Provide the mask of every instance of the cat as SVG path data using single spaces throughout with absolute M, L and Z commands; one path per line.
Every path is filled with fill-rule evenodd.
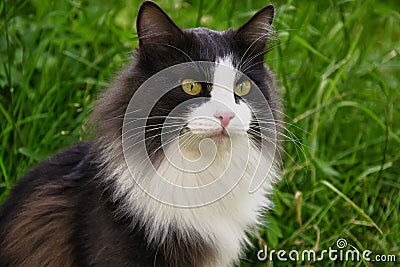
M 279 178 L 281 145 L 276 137 L 280 132 L 281 111 L 280 98 L 273 74 L 264 63 L 264 57 L 276 39 L 271 25 L 274 18 L 274 7 L 270 5 L 264 7 L 237 30 L 216 31 L 204 28 L 180 29 L 158 5 L 150 1 L 141 3 L 137 18 L 137 27 L 139 43 L 131 66 L 117 77 L 113 86 L 104 92 L 95 103 L 91 121 L 96 127 L 94 140 L 81 142 L 51 157 L 27 173 L 12 190 L 9 197 L 0 209 L 0 266 L 232 266 L 238 262 L 249 242 L 247 236 L 257 225 L 264 210 L 273 207 L 268 197 Z

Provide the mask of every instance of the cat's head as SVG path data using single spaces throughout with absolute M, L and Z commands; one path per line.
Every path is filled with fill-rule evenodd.
M 145 1 L 138 12 L 137 25 L 139 43 L 132 66 L 120 75 L 113 87 L 106 91 L 97 103 L 93 118 L 98 122 L 98 133 L 104 159 L 111 164 L 111 172 L 117 172 L 125 161 L 133 178 L 145 179 L 145 184 L 157 191 L 154 195 L 160 200 L 164 194 L 160 188 L 166 188 L 169 184 L 160 185 L 164 180 L 182 185 L 194 186 L 208 184 L 208 180 L 197 182 L 204 178 L 216 179 L 222 175 L 228 180 L 220 182 L 227 184 L 221 190 L 210 195 L 216 199 L 224 192 L 229 190 L 241 176 L 242 172 L 251 169 L 253 173 L 248 175 L 260 177 L 256 184 L 261 184 L 264 177 L 270 176 L 268 168 L 274 168 L 279 161 L 276 156 L 276 149 L 279 145 L 276 137 L 279 133 L 280 106 L 273 75 L 264 62 L 265 55 L 277 42 L 271 25 L 274 17 L 274 8 L 271 4 L 263 8 L 238 29 L 229 29 L 225 31 L 216 31 L 204 28 L 180 29 L 156 3 Z M 151 177 L 163 167 L 168 178 L 155 181 L 143 177 Z M 259 161 L 257 152 L 266 152 L 265 162 Z M 210 155 L 213 149 L 222 156 L 216 161 Z M 209 144 L 211 140 L 214 146 L 201 146 L 204 142 Z M 258 173 L 258 165 L 263 167 L 262 173 Z M 198 196 L 207 195 L 202 191 L 198 191 Z M 179 172 L 171 171 L 171 165 Z M 192 194 L 185 191 L 182 195 Z M 176 204 L 176 201 L 165 201 Z M 209 160 L 210 164 L 202 164 Z M 158 169 L 150 173 L 153 168 Z
M 198 142 L 192 141 L 210 138 L 218 144 L 238 135 L 248 135 L 257 143 L 263 136 L 259 127 L 270 128 L 263 137 L 271 139 L 276 129 L 274 120 L 277 116 L 278 105 L 272 73 L 265 66 L 263 58 L 276 41 L 272 25 L 274 14 L 274 8 L 271 4 L 263 8 L 237 30 L 216 31 L 204 28 L 180 29 L 157 4 L 149 1 L 143 3 L 138 13 L 137 26 L 139 45 L 135 63 L 128 75 L 134 80 L 140 79 L 141 92 L 134 87 L 136 101 L 127 112 L 128 116 L 147 107 L 151 108 L 148 114 L 140 113 L 148 118 L 145 136 L 146 144 L 150 155 L 157 154 L 162 143 L 161 132 L 162 126 L 170 130 L 166 132 L 179 131 L 180 136 L 193 137 L 190 142 L 195 148 Z M 131 122 L 138 129 L 143 129 Z

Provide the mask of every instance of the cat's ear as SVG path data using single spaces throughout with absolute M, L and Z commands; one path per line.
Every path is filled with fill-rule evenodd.
M 274 6 L 270 4 L 266 6 L 260 10 L 251 18 L 243 25 L 236 31 L 236 38 L 246 42 L 250 45 L 257 44 L 265 46 L 267 39 L 273 31 L 272 29 L 272 25 L 274 18 Z
M 144 46 L 147 44 L 172 44 L 176 42 L 183 34 L 181 30 L 161 8 L 155 3 L 151 1 L 145 1 L 141 6 L 138 13 L 137 22 L 137 29 L 139 41 L 139 47 Z

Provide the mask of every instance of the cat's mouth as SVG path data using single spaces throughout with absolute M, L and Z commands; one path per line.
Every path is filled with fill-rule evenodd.
M 228 137 L 229 135 L 225 128 L 222 128 L 222 129 L 218 135 L 219 136 L 225 137 L 224 136 Z
M 186 125 L 180 132 L 180 136 L 182 137 L 190 135 L 191 136 L 200 139 L 208 138 L 213 140 L 218 141 L 225 139 L 229 139 L 232 135 L 225 127 L 205 128 L 198 128 L 192 129 Z

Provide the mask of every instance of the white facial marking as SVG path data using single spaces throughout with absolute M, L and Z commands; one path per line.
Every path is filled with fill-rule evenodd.
M 227 56 L 227 57 L 217 59 L 215 66 L 213 85 L 211 93 L 211 99 L 198 107 L 194 108 L 188 119 L 188 127 L 192 132 L 194 134 L 206 136 L 208 137 L 220 134 L 225 130 L 230 134 L 240 133 L 243 134 L 249 129 L 251 120 L 251 110 L 247 105 L 240 100 L 237 104 L 235 101 L 234 91 L 236 79 L 238 71 L 233 65 L 232 61 L 232 57 Z
M 237 73 L 237 70 L 233 66 L 232 59 L 228 57 L 217 60 L 214 75 L 213 85 L 213 89 L 211 92 L 211 97 L 216 100 L 226 101 L 228 99 L 234 100 L 234 95 L 233 93 L 235 85 L 235 81 Z

